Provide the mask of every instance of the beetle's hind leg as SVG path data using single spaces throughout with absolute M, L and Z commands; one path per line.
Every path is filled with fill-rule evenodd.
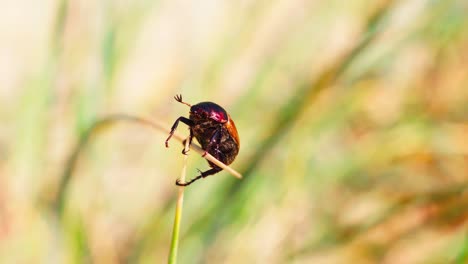
M 190 107 L 191 107 L 191 104 L 187 103 L 182 101 L 182 96 L 180 93 L 179 95 L 175 95 L 174 98 L 176 101 L 186 105 Z
M 176 185 L 181 186 L 187 186 L 200 179 L 208 176 L 213 175 L 221 171 L 222 170 L 220 167 L 217 167 L 213 168 L 204 172 L 201 172 L 199 169 L 200 175 L 194 178 L 187 182 L 183 183 L 178 179 L 176 181 Z

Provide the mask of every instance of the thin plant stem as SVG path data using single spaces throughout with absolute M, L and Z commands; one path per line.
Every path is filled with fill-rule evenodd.
M 179 240 L 180 222 L 181 224 L 183 205 L 184 195 L 184 191 L 185 187 L 181 186 L 178 186 L 178 193 L 175 213 L 171 244 L 169 254 L 168 263 L 171 264 L 177 263 L 177 259 Z M 186 173 L 187 165 L 188 155 L 184 155 L 184 159 L 180 179 L 183 182 L 185 182 Z M 187 139 L 185 143 L 184 149 L 186 153 L 190 149 L 189 140 Z
M 59 184 L 57 194 L 52 203 L 53 211 L 60 217 L 62 216 L 64 207 L 65 199 L 71 179 L 79 157 L 79 155 L 91 138 L 103 128 L 120 121 L 125 121 L 147 126 L 160 132 L 167 134 L 169 133 L 168 125 L 155 121 L 131 115 L 123 114 L 114 114 L 96 121 L 85 133 L 74 150 L 67 163 Z M 214 163 L 234 176 L 240 179 L 242 175 L 233 169 L 214 158 L 212 155 L 208 154 L 199 146 L 192 142 L 189 149 L 192 149 L 206 159 Z M 183 142 L 183 137 L 175 132 L 173 137 L 180 142 Z

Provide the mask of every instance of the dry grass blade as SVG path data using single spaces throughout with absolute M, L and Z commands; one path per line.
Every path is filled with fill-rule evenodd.
M 122 121 L 133 122 L 142 125 L 148 126 L 160 132 L 167 134 L 169 134 L 168 125 L 155 121 L 131 115 L 121 114 L 114 115 L 111 115 L 95 122 L 87 131 L 83 136 L 78 144 L 75 148 L 67 163 L 66 167 L 60 181 L 56 197 L 55 198 L 52 203 L 53 210 L 60 216 L 63 212 L 64 203 L 69 184 L 77 162 L 79 155 L 90 139 L 93 136 L 102 128 L 104 128 L 116 122 Z M 242 178 L 242 175 L 233 169 L 219 161 L 209 154 L 204 155 L 205 151 L 199 146 L 192 142 L 189 147 L 206 159 L 214 163 L 222 169 L 227 171 L 237 178 Z M 172 137 L 183 143 L 184 138 L 176 133 Z

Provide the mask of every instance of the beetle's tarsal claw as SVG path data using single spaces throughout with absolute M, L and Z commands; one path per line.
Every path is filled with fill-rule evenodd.
M 187 186 L 200 179 L 201 178 L 202 178 L 201 174 L 200 176 L 198 176 L 192 179 L 191 180 L 184 183 L 181 182 L 180 179 L 177 179 L 176 181 L 176 185 L 179 186 Z
M 176 181 L 176 185 L 179 186 L 187 186 L 188 184 L 187 183 L 183 183 L 179 180 L 181 179 L 177 179 Z

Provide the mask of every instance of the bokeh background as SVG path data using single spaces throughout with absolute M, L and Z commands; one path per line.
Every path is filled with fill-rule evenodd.
M 240 181 L 223 172 L 198 182 L 186 189 L 179 253 L 179 263 L 467 263 L 468 253 L 468 2 L 464 0 L 339 1 L 335 0 L 250 0 L 228 1 L 141 0 L 97 1 L 73 0 L 3 0 L 0 10 L 0 251 L 1 263 L 165 263 L 168 255 L 177 189 L 174 184 L 182 166 L 181 145 L 174 141 L 168 150 L 164 146 L 165 135 L 132 123 L 113 124 L 95 134 L 81 151 L 73 169 L 68 162 L 74 150 L 93 122 L 110 114 L 123 113 L 152 118 L 170 127 L 177 117 L 188 114 L 187 107 L 174 101 L 172 96 L 181 93 L 187 102 L 213 101 L 225 107 L 235 120 L 241 139 L 241 151 L 233 167 L 246 177 Z M 209 166 L 193 152 L 189 159 L 188 178 Z M 70 181 L 63 198 L 63 210 L 55 210 L 61 180 L 69 175 Z M 186 126 L 180 125 L 179 132 L 186 135 Z

